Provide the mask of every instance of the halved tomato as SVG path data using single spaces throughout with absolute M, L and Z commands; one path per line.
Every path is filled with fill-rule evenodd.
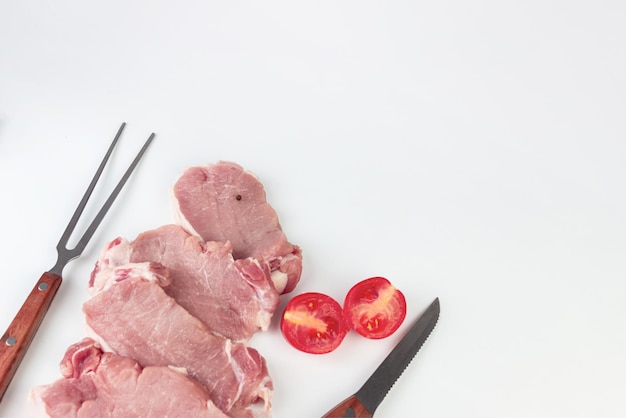
M 391 335 L 400 327 L 406 316 L 406 301 L 404 295 L 385 278 L 381 277 L 373 277 L 359 282 L 350 289 L 346 296 L 344 303 L 344 314 L 349 326 L 364 337 L 372 339 L 380 339 Z
M 342 307 L 336 300 L 325 294 L 313 292 L 307 292 L 294 297 L 288 302 L 281 318 L 280 328 L 283 335 L 288 342 L 296 348 L 307 353 L 320 354 L 331 352 L 339 346 L 350 329 L 344 320 Z

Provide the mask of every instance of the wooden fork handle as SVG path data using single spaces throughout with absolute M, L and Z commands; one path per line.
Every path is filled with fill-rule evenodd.
M 358 399 L 357 397 L 353 395 L 342 402 L 330 411 L 325 414 L 322 418 L 372 418 L 373 416 Z
M 0 402 L 45 315 L 62 281 L 61 276 L 46 271 L 37 282 L 15 317 L 0 340 Z

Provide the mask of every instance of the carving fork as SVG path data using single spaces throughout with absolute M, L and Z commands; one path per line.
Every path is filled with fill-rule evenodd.
M 62 282 L 62 272 L 65 265 L 73 259 L 79 257 L 138 163 L 155 136 L 153 132 L 149 137 L 123 176 L 74 248 L 67 248 L 68 241 L 106 164 L 126 124 L 122 123 L 116 135 L 71 219 L 57 245 L 58 258 L 56 264 L 48 271 L 42 274 L 15 317 L 0 340 L 0 402 L 12 379 Z

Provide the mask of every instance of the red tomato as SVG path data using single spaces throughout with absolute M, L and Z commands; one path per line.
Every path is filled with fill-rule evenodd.
M 362 336 L 372 339 L 381 339 L 393 334 L 400 326 L 406 317 L 406 301 L 404 295 L 386 279 L 382 277 L 373 277 L 359 282 L 350 289 L 346 296 L 344 304 L 344 313 L 346 320 L 351 327 Z
M 348 326 L 345 322 L 341 305 L 331 297 L 322 293 L 308 292 L 293 297 L 288 303 L 283 313 L 280 325 L 281 331 L 288 342 L 296 348 L 307 353 L 320 354 L 327 353 L 337 348 L 343 340 L 349 330 Z

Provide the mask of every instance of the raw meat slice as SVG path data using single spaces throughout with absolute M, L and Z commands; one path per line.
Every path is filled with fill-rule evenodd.
M 92 294 L 101 290 L 110 282 L 108 270 L 131 263 L 156 262 L 166 266 L 170 274 L 171 285 L 165 287 L 165 292 L 173 298 L 190 313 L 202 321 L 212 331 L 227 338 L 237 341 L 248 340 L 257 330 L 268 330 L 272 316 L 279 302 L 279 296 L 270 280 L 267 265 L 252 258 L 233 260 L 230 243 L 219 242 L 203 242 L 197 237 L 191 235 L 178 225 L 166 225 L 156 229 L 142 233 L 132 242 L 119 238 L 110 243 L 103 252 L 98 260 L 90 281 L 90 290 Z
M 177 215 L 182 226 L 205 241 L 231 241 L 233 249 L 233 254 L 236 259 L 251 257 L 265 260 L 269 263 L 272 274 L 272 279 L 278 292 L 285 293 L 292 291 L 300 279 L 302 268 L 302 255 L 299 247 L 290 243 L 283 232 L 275 211 L 267 202 L 264 188 L 255 175 L 246 171 L 239 165 L 229 162 L 221 162 L 203 167 L 193 167 L 184 171 L 173 187 Z
M 204 324 L 179 305 L 160 286 L 164 281 L 154 280 L 157 274 L 147 280 L 127 271 L 134 265 L 128 265 L 116 269 L 126 271 L 120 275 L 125 277 L 94 296 L 83 305 L 87 325 L 94 333 L 94 337 L 106 347 L 119 355 L 134 359 L 142 366 L 169 366 L 183 369 L 205 387 L 216 406 L 226 413 L 236 416 L 266 417 L 270 415 L 270 402 L 273 386 L 264 360 L 258 352 L 242 343 L 236 343 L 211 333 Z
M 33 389 L 33 396 L 41 402 L 49 418 L 160 418 L 164 417 L 197 418 L 229 418 L 214 405 L 207 392 L 200 384 L 179 371 L 166 367 L 141 367 L 135 360 L 110 353 L 104 353 L 94 340 L 87 338 L 68 348 L 61 364 L 62 378 L 51 384 Z

